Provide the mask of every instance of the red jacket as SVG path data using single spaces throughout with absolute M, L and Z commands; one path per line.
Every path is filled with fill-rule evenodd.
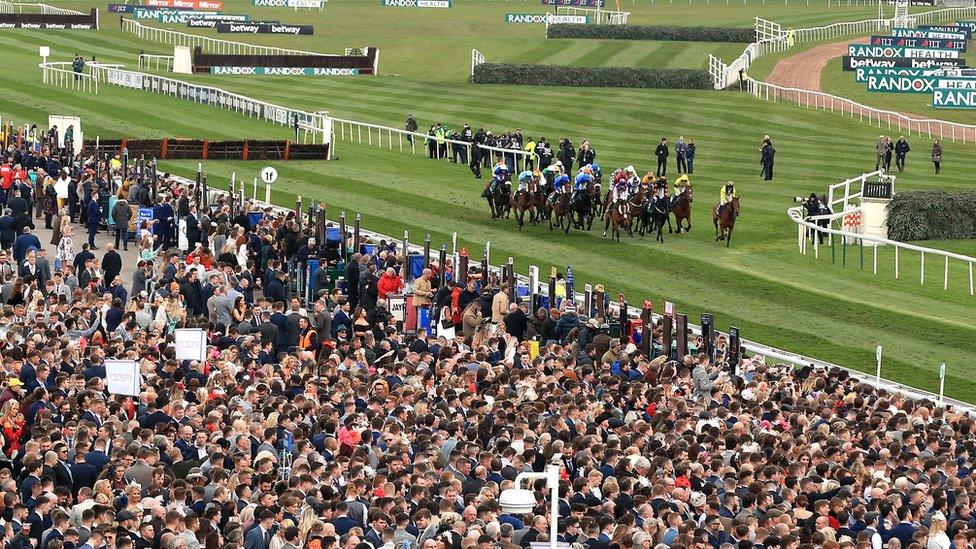
M 389 293 L 396 293 L 403 287 L 403 283 L 399 276 L 395 275 L 391 276 L 384 272 L 377 283 L 378 297 L 381 299 L 386 299 Z

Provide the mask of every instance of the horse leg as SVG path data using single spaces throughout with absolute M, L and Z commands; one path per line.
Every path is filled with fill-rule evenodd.
M 726 244 L 727 248 L 730 246 L 732 230 L 733 229 L 729 228 L 728 233 L 725 240 L 726 240 Z
M 686 219 L 687 223 L 687 227 L 685 229 L 686 232 L 690 232 L 691 228 L 691 217 L 690 212 L 688 216 Z
M 715 234 L 715 240 L 718 241 L 721 239 L 719 232 L 719 228 L 718 219 L 716 218 L 715 217 L 714 221 L 716 233 Z
M 672 230 L 671 217 L 669 213 L 666 217 L 669 229 L 669 233 L 670 235 L 673 231 Z M 677 229 L 677 231 L 680 235 L 681 229 L 680 220 L 676 217 Z
M 552 231 L 553 229 L 552 215 L 552 211 L 551 209 L 547 209 L 547 218 L 549 226 L 549 230 Z
M 524 218 L 525 210 L 523 209 L 518 209 L 517 212 L 516 217 L 518 230 L 521 231 L 524 223 Z
M 571 227 L 572 221 L 572 212 L 566 212 L 568 213 L 564 216 L 565 220 L 565 226 L 563 230 L 564 234 L 568 234 Z

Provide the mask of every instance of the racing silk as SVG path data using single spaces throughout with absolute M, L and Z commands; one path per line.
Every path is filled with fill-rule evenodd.
M 526 170 L 522 172 L 518 175 L 518 191 L 523 191 L 527 190 L 527 183 L 532 180 L 533 175 L 531 171 Z
M 579 191 L 586 190 L 587 184 L 593 182 L 593 177 L 589 174 L 583 173 L 579 173 L 575 179 L 574 190 Z
M 614 202 L 621 201 L 625 201 L 629 199 L 629 187 L 626 181 L 617 181 L 614 185 L 611 191 L 611 201 Z
M 567 187 L 570 183 L 569 176 L 565 174 L 562 174 L 555 178 L 553 185 L 556 191 L 561 192 L 566 185 Z
M 602 172 L 601 168 L 599 164 L 593 163 L 595 164 L 591 164 L 591 169 L 593 177 L 598 180 L 602 178 Z
M 734 187 L 731 193 L 727 193 L 726 186 L 722 185 L 720 192 L 720 205 L 724 205 L 731 201 L 733 198 L 737 197 L 737 193 Z
M 687 187 L 688 187 L 690 183 L 689 179 L 685 173 L 676 179 L 673 185 L 673 190 L 675 196 L 682 194 Z
M 627 184 L 629 192 L 635 192 L 639 187 L 641 180 L 637 175 L 635 175 L 627 179 Z
M 493 173 L 493 178 L 497 181 L 503 181 L 508 175 L 508 167 L 504 164 L 499 164 L 494 167 Z

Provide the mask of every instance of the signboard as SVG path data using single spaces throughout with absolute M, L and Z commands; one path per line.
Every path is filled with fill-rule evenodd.
M 139 19 L 149 19 L 158 21 L 162 23 L 186 24 L 189 19 L 208 19 L 212 18 L 224 21 L 233 21 L 246 22 L 250 20 L 250 16 L 246 15 L 221 14 L 212 12 L 164 8 L 144 8 L 135 6 L 131 13 L 134 18 Z
M 139 89 L 142 89 L 143 85 L 142 80 L 142 75 L 136 72 L 111 69 L 107 69 L 107 79 L 109 83 L 124 87 Z
M 664 315 L 668 316 L 673 318 L 675 313 L 675 308 L 674 303 L 669 301 L 664 301 Z
M 381 0 L 381 5 L 388 7 L 404 7 L 427 8 L 452 8 L 452 0 Z
M 205 18 L 193 17 L 189 18 L 186 23 L 188 28 L 215 28 L 220 23 L 238 22 L 237 15 L 231 15 L 227 17 L 233 17 L 236 19 Z M 279 21 L 260 21 L 261 24 L 279 24 Z M 248 18 L 251 16 L 243 16 Z
M 0 29 L 26 29 L 49 30 L 95 30 L 94 23 L 66 23 L 44 22 L 1 22 Z
M 976 79 L 972 78 L 956 78 L 936 77 L 934 80 L 933 88 L 951 89 L 970 90 L 976 89 Z
M 855 82 L 863 83 L 867 81 L 868 76 L 926 76 L 938 71 L 938 69 L 923 69 L 901 68 L 892 69 L 864 68 L 857 68 L 855 71 Z
M 903 36 L 915 38 L 933 38 L 937 40 L 966 40 L 966 33 L 962 32 L 943 32 L 914 29 L 894 29 L 890 32 L 892 36 Z
M 273 167 L 268 166 L 261 169 L 260 176 L 263 182 L 267 184 L 271 184 L 275 182 L 278 178 L 278 174 L 277 170 Z
M 366 48 L 345 48 L 344 53 L 345 56 L 365 57 L 367 54 Z
M 954 25 L 950 26 L 928 25 L 918 25 L 918 29 L 932 32 L 961 33 L 965 34 L 967 39 L 970 39 L 973 31 L 969 26 L 956 26 Z
M 605 0 L 542 0 L 542 5 L 570 6 L 581 7 L 605 7 Z
M 305 35 L 313 35 L 315 28 L 311 25 L 295 25 L 252 23 L 218 23 L 216 27 L 218 33 L 268 34 Z
M 406 318 L 406 298 L 401 294 L 390 294 L 388 297 L 389 310 L 394 319 L 398 322 L 404 322 Z
M 877 92 L 921 93 L 929 93 L 933 92 L 935 79 L 931 77 L 921 76 L 872 76 L 867 77 L 867 90 Z
M 904 0 L 904 3 L 910 6 L 934 6 L 936 0 Z M 888 0 L 887 5 L 895 5 L 897 1 L 893 0 Z
M 224 6 L 222 1 L 206 0 L 144 0 L 143 5 L 149 7 L 177 8 L 195 10 L 222 10 Z
M 590 17 L 583 15 L 566 15 L 544 14 L 520 13 L 505 13 L 504 20 L 505 23 L 555 24 L 590 24 Z
M 118 395 L 139 396 L 141 384 L 141 375 L 137 361 L 117 360 L 105 360 L 106 380 L 109 393 Z
M 871 37 L 871 45 L 880 46 L 891 46 L 913 48 L 928 48 L 947 49 L 961 51 L 966 51 L 967 47 L 967 43 L 965 39 L 957 40 L 950 40 L 923 38 L 905 37 L 879 36 L 876 35 Z
M 140 225 L 142 221 L 148 221 L 154 219 L 154 212 L 153 208 L 139 208 L 138 210 L 137 219 Z
M 296 8 L 323 9 L 326 0 L 253 0 L 253 5 L 257 7 L 278 7 Z
M 844 71 L 852 71 L 858 68 L 927 68 L 952 67 L 962 67 L 966 65 L 965 58 L 942 59 L 938 58 L 928 59 L 897 57 L 885 58 L 852 56 L 844 55 L 842 61 L 842 67 Z
M 956 21 L 955 26 L 963 28 L 968 28 L 970 33 L 976 32 L 976 21 Z
M 913 48 L 893 46 L 880 46 L 857 44 L 851 44 L 848 48 L 848 55 L 852 56 L 882 58 L 899 57 L 912 58 L 959 58 L 959 51 L 953 50 L 930 48 Z
M 206 339 L 206 331 L 202 329 L 177 329 L 174 331 L 175 343 L 175 358 L 178 360 L 189 360 L 202 361 L 206 359 L 207 340 Z
M 280 76 L 348 76 L 361 74 L 358 68 L 321 68 L 299 67 L 242 67 L 220 66 L 211 66 L 210 69 L 211 74 L 220 75 L 257 75 Z
M 976 109 L 976 90 L 945 89 L 939 88 L 933 89 L 932 107 L 944 109 Z

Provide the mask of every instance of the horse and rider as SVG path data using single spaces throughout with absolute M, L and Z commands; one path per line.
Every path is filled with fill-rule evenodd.
M 491 179 L 481 196 L 488 201 L 492 215 L 492 219 L 500 218 L 511 213 L 511 198 L 512 192 L 510 175 L 508 167 L 500 156 L 493 170 Z
M 680 234 L 684 228 L 686 232 L 691 230 L 691 205 L 693 201 L 694 195 L 693 187 L 687 174 L 682 174 L 677 178 L 673 184 L 673 192 L 669 206 L 670 211 L 674 215 L 677 228 L 677 233 Z M 669 233 L 673 231 L 668 217 Z M 682 227 L 685 220 L 687 223 L 687 227 Z
M 732 230 L 733 231 L 736 219 L 740 213 L 740 208 L 739 199 L 733 181 L 729 180 L 720 190 L 719 202 L 713 210 L 713 220 L 716 230 L 716 241 L 725 240 L 727 247 L 730 245 Z
M 541 212 L 537 212 L 537 206 L 539 202 L 537 199 L 537 195 L 541 194 L 539 190 L 540 173 L 526 170 L 518 174 L 518 186 L 511 199 L 511 208 L 515 210 L 518 230 L 521 230 L 524 223 L 524 218 L 527 211 L 530 214 L 530 223 L 536 223 Z

